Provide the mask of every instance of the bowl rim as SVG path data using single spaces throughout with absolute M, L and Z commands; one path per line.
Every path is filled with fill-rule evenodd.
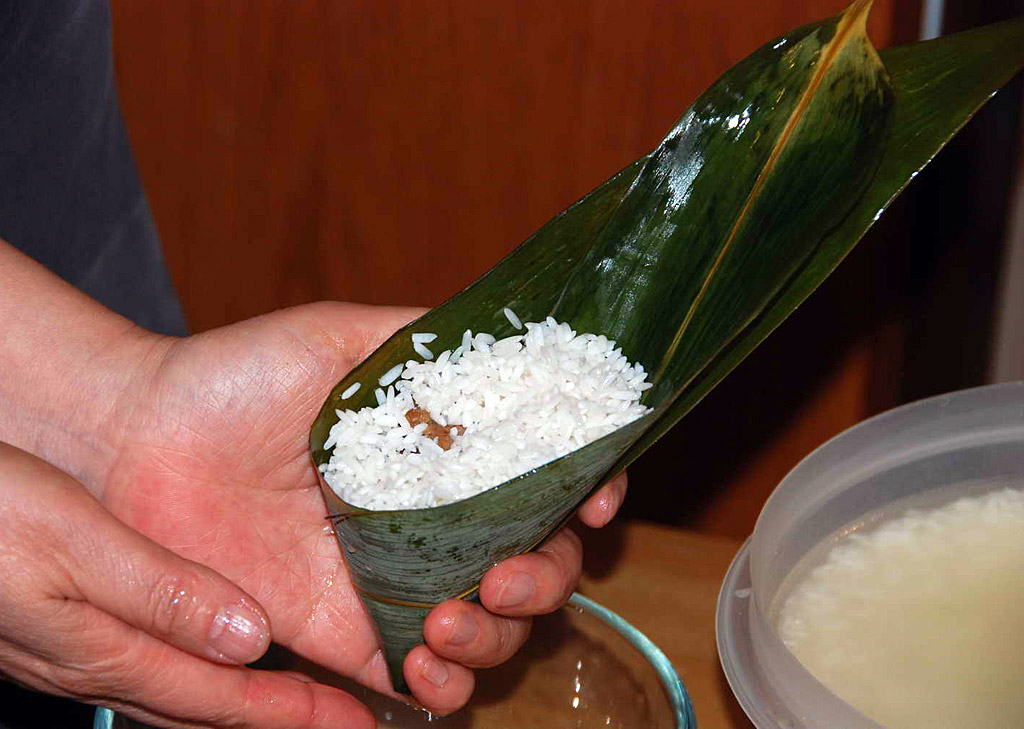
M 756 666 L 738 660 L 737 656 L 742 650 L 747 649 L 751 641 L 748 622 L 745 618 L 751 602 L 752 586 L 749 568 L 750 537 L 748 537 L 737 552 L 728 568 L 718 595 L 715 620 L 716 646 L 723 672 L 730 689 L 748 718 L 758 727 L 772 719 L 761 707 L 768 705 L 772 698 L 756 672 Z M 736 630 L 731 630 L 727 621 L 733 615 L 736 619 Z
M 611 627 L 629 642 L 655 669 L 670 704 L 678 729 L 697 729 L 696 717 L 690 697 L 677 671 L 669 659 L 655 643 L 638 629 L 615 612 L 575 591 L 570 597 L 568 603 L 582 608 L 591 613 Z
M 750 553 L 752 541 L 749 537 L 737 552 L 726 573 L 717 600 L 715 621 L 716 643 L 720 663 L 729 687 L 744 713 L 757 729 L 779 729 L 783 727 L 805 725 L 788 723 L 798 719 L 790 710 L 785 697 L 780 696 L 770 678 L 765 675 L 758 662 L 756 643 L 758 639 L 778 639 L 763 617 L 753 598 L 753 588 L 750 569 Z M 861 729 L 884 729 L 833 693 L 791 657 L 804 679 L 814 687 L 815 693 L 828 699 L 835 711 L 844 714 L 835 725 Z

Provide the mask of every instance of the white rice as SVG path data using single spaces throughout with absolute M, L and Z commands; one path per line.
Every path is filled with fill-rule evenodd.
M 357 382 L 348 387 L 341 395 L 341 400 L 347 400 L 357 392 L 361 387 L 361 383 Z
M 890 729 L 918 729 L 922 727 L 969 727 L 973 729 L 1001 729 L 1024 726 L 1024 699 L 1019 682 L 1024 673 L 1024 517 L 1024 491 L 1009 488 L 961 498 L 938 508 L 910 510 L 875 527 L 840 537 L 823 561 L 801 579 L 783 601 L 776 626 L 784 643 L 815 677 L 856 708 Z
M 429 344 L 437 338 L 437 333 L 412 333 L 411 338 L 413 343 Z
M 395 382 L 399 377 L 405 367 L 404 363 L 394 366 L 383 375 L 379 380 L 379 384 L 381 387 L 385 387 Z
M 502 310 L 504 314 L 512 326 L 518 330 L 522 330 L 523 326 L 521 321 L 514 311 L 507 307 Z
M 344 501 L 368 509 L 426 508 L 467 498 L 582 447 L 644 415 L 649 410 L 638 402 L 642 392 L 651 387 L 641 364 L 631 365 L 614 343 L 601 335 L 575 333 L 568 325 L 549 318 L 541 323 L 526 322 L 524 333 L 496 341 L 492 335 L 466 332 L 458 349 L 441 353 L 436 362 L 404 362 L 401 377 L 386 394 L 377 389 L 378 407 L 338 412 L 339 420 L 332 429 L 324 447 L 334 449 L 330 462 L 320 467 L 327 482 Z M 415 406 L 426 410 L 437 424 L 449 428 L 454 443 L 447 452 L 423 432 L 428 425 L 410 426 L 404 415 Z M 466 431 L 460 436 L 454 425 L 462 426 Z
M 423 344 L 417 341 L 414 341 L 413 344 L 414 351 L 421 357 L 427 360 L 431 360 L 434 356 L 431 350 L 430 350 Z

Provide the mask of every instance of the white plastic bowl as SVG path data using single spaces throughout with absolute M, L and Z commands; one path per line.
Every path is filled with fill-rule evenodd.
M 841 727 L 848 729 L 877 729 L 881 726 L 850 707 L 807 672 L 780 640 L 771 623 L 772 612 L 787 576 L 804 557 L 852 531 L 869 527 L 910 507 L 932 508 L 966 495 L 974 495 L 1024 482 L 1024 383 L 1010 383 L 958 392 L 925 400 L 884 413 L 842 433 L 812 453 L 784 478 L 764 507 L 752 535 L 731 564 L 719 596 L 716 625 L 719 654 L 728 681 L 741 706 L 758 729 Z

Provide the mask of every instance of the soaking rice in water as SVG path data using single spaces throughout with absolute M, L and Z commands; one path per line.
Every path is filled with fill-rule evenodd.
M 391 369 L 381 380 L 381 385 L 395 383 L 387 391 L 377 390 L 378 407 L 340 411 L 324 447 L 334 451 L 329 462 L 320 467 L 327 483 L 346 502 L 367 509 L 427 508 L 467 498 L 578 449 L 644 415 L 650 410 L 638 402 L 643 392 L 651 387 L 641 364 L 631 365 L 613 341 L 597 334 L 576 334 L 569 325 L 549 317 L 542 323 L 523 323 L 526 332 L 497 341 L 491 334 L 466 332 L 457 350 L 441 352 L 436 361 L 409 362 Z M 407 415 L 415 409 L 427 412 L 434 423 L 410 424 Z M 418 334 L 412 339 L 416 352 L 434 338 Z M 431 437 L 429 431 L 444 431 L 446 438 Z

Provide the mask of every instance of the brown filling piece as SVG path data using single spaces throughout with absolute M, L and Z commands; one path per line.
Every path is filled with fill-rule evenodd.
M 409 410 L 405 415 L 407 422 L 414 427 L 422 423 L 428 424 L 423 434 L 433 440 L 444 450 L 449 450 L 454 441 L 450 431 L 453 427 L 460 436 L 466 432 L 463 426 L 456 424 L 444 426 L 434 421 L 429 412 L 419 407 Z

